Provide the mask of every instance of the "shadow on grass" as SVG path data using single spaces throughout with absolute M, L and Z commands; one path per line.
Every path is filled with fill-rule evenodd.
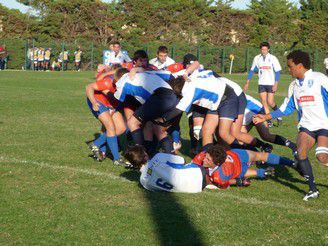
M 151 192 L 147 190 L 144 190 L 144 196 L 149 202 L 149 206 L 151 211 L 152 217 L 156 227 L 156 231 L 161 245 L 205 245 L 201 237 L 200 233 L 194 226 L 184 208 L 176 199 L 175 194 L 168 192 Z M 139 182 L 140 173 L 136 171 L 127 171 L 120 175 L 129 180 Z M 141 189 L 145 189 L 141 187 L 140 184 Z

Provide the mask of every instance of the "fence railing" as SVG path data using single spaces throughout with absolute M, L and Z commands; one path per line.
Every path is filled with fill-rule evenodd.
M 82 70 L 94 70 L 99 63 L 102 63 L 103 50 L 107 50 L 108 47 L 91 42 L 83 41 L 77 41 L 73 43 L 59 42 L 38 42 L 34 40 L 9 39 L 0 40 L 0 45 L 5 44 L 9 54 L 9 58 L 7 66 L 10 69 L 27 69 L 31 68 L 28 54 L 28 50 L 35 47 L 52 48 L 52 53 L 51 62 L 56 58 L 58 58 L 60 53 L 65 49 L 69 52 L 68 70 L 75 70 L 74 59 L 74 52 L 79 46 L 83 53 L 81 65 Z M 259 49 L 255 47 L 225 47 L 203 46 L 175 45 L 167 45 L 170 51 L 170 55 L 176 62 L 181 62 L 183 57 L 187 53 L 191 53 L 197 56 L 199 60 L 206 68 L 210 68 L 220 73 L 228 73 L 231 64 L 230 55 L 234 54 L 234 60 L 232 70 L 233 73 L 243 73 L 248 71 L 255 55 L 259 54 Z M 312 61 L 312 69 L 323 72 L 325 71 L 323 61 L 326 57 L 327 51 L 316 49 L 302 49 L 310 53 Z M 122 48 L 128 51 L 130 58 L 137 49 L 143 49 L 147 51 L 150 59 L 156 56 L 156 52 L 159 45 L 158 43 L 152 43 L 146 44 L 142 47 L 136 47 L 129 44 L 122 43 Z M 276 47 L 272 47 L 271 51 L 279 60 L 283 69 L 283 73 L 287 73 L 286 58 L 286 53 L 284 48 Z

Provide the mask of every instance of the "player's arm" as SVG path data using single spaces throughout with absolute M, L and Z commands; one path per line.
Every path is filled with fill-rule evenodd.
M 96 82 L 92 83 L 86 86 L 86 94 L 88 98 L 92 104 L 94 110 L 97 111 L 99 110 L 99 106 L 100 106 L 96 99 L 95 99 L 94 95 L 95 91 L 99 91 L 99 89 Z
M 183 76 L 186 81 L 188 77 L 191 74 L 200 67 L 200 63 L 198 61 L 194 61 L 185 71 L 184 75 Z
M 134 79 L 137 73 L 141 73 L 145 71 L 145 69 L 141 67 L 135 67 L 131 69 L 129 73 L 129 76 L 131 80 L 135 80 Z
M 116 70 L 110 70 L 112 71 L 105 72 L 101 74 L 97 77 L 97 81 L 103 80 L 106 76 L 110 76 L 114 75 L 115 71 Z
M 280 64 L 277 58 L 275 58 L 273 62 L 273 68 L 275 75 L 275 83 L 272 89 L 274 93 L 275 92 L 276 92 L 278 88 L 278 84 L 280 80 L 280 74 L 282 69 Z
M 244 87 L 244 91 L 247 91 L 249 87 L 250 81 L 253 75 L 257 70 L 258 72 L 258 68 L 256 64 L 256 56 L 253 61 L 252 66 L 248 74 L 247 80 L 245 85 Z

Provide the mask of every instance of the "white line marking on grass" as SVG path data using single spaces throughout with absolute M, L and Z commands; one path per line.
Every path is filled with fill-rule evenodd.
M 32 165 L 38 166 L 42 168 L 46 168 L 56 170 L 60 170 L 69 171 L 77 173 L 80 173 L 93 176 L 98 176 L 105 177 L 126 182 L 134 182 L 125 178 L 112 174 L 89 169 L 85 169 L 77 168 L 66 166 L 60 166 L 48 163 L 25 160 L 20 160 L 13 158 L 8 158 L 1 156 L 0 157 L 0 162 L 12 164 L 11 163 L 21 164 Z
M 295 204 L 290 205 L 281 203 L 277 201 L 263 201 L 253 197 L 247 198 L 232 194 L 225 191 L 220 191 L 216 192 L 212 192 L 206 193 L 218 197 L 223 197 L 232 199 L 249 205 L 253 205 L 257 206 L 258 205 L 267 207 L 278 208 L 289 210 L 291 210 L 295 213 L 300 213 L 298 212 L 307 213 L 328 214 L 328 209 L 321 209 L 315 210 L 308 208 L 303 207 Z M 100 172 L 95 170 L 77 168 L 66 166 L 61 166 L 55 165 L 48 163 L 34 161 L 24 160 L 20 160 L 13 158 L 9 158 L 0 156 L 0 162 L 7 163 L 11 163 L 31 165 L 38 166 L 42 168 L 46 168 L 54 170 L 72 171 L 72 172 L 84 174 L 94 176 L 104 177 L 122 181 L 122 182 L 133 183 L 135 182 L 124 178 L 111 173 Z M 300 202 L 302 202 L 301 197 L 300 198 Z

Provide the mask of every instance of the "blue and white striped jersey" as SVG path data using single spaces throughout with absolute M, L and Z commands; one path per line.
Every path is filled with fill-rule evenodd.
M 225 92 L 226 84 L 222 82 L 221 78 L 217 78 L 213 76 L 209 77 L 203 78 L 196 77 L 198 78 L 191 78 L 191 82 L 186 82 L 183 88 L 182 93 L 182 98 L 176 107 L 178 109 L 182 111 L 188 112 L 193 104 L 212 110 L 218 109 L 220 103 Z
M 300 127 L 304 127 L 311 131 L 315 131 L 321 129 L 328 129 L 328 77 L 323 74 L 319 72 L 315 72 L 310 69 L 305 74 L 304 79 L 296 79 L 290 84 L 288 96 L 278 110 L 270 113 L 273 118 L 289 115 L 295 111 L 293 110 L 298 110 L 299 123 Z
M 123 75 L 121 79 L 116 83 L 116 90 L 117 90 L 114 94 L 115 98 L 116 98 L 120 101 L 124 102 L 126 95 L 130 95 L 134 97 L 143 105 L 147 99 L 151 96 L 156 89 L 161 88 L 166 88 L 171 89 L 170 85 L 158 76 L 156 74 L 142 73 L 137 73 L 132 81 L 128 73 Z
M 243 125 L 246 126 L 252 123 L 252 119 L 254 115 L 259 114 L 263 108 L 263 106 L 260 101 L 248 95 L 246 95 L 247 103 L 246 109 L 245 109 L 243 121 Z
M 171 154 L 162 153 L 158 153 L 145 165 L 142 166 L 141 170 L 140 182 L 143 187 L 148 190 L 153 191 L 181 192 L 188 193 L 196 193 L 202 191 L 203 179 L 203 175 L 200 166 L 192 163 L 185 164 L 185 160 L 180 156 L 175 155 Z

